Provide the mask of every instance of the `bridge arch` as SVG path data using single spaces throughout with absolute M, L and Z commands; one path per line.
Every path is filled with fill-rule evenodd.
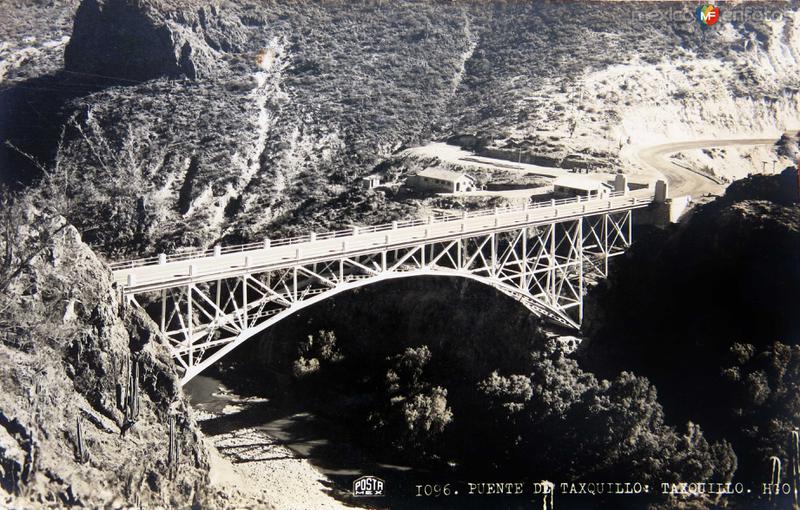
M 632 241 L 632 209 L 648 206 L 653 197 L 647 192 L 645 199 L 625 193 L 585 200 L 578 198 L 497 210 L 479 211 L 392 224 L 289 239 L 200 252 L 192 252 L 116 264 L 113 273 L 129 303 L 137 305 L 137 295 L 160 293 L 161 313 L 151 310 L 172 356 L 183 371 L 182 385 L 244 342 L 296 312 L 341 293 L 378 282 L 418 276 L 445 276 L 469 279 L 493 287 L 520 302 L 534 314 L 565 327 L 579 329 L 583 314 L 583 296 L 587 282 L 606 276 L 609 258 L 623 253 Z
M 545 304 L 539 303 L 520 292 L 518 288 L 481 276 L 449 270 L 426 269 L 402 272 L 386 273 L 343 283 L 333 288 L 297 302 L 271 316 L 263 321 L 244 329 L 228 342 L 190 366 L 186 366 L 180 382 L 183 385 L 244 343 L 252 338 L 256 337 L 275 324 L 309 307 L 343 293 L 378 283 L 414 277 L 443 277 L 469 280 L 488 286 L 514 299 L 537 316 L 550 318 L 554 321 L 568 327 L 573 327 L 572 323 L 567 322 L 559 315 L 559 311 Z M 202 343 L 197 350 L 202 350 Z

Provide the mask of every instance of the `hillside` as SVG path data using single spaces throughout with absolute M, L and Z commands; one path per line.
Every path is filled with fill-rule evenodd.
M 28 197 L 10 198 L 4 194 L 1 205 L 4 236 L 0 242 L 4 254 L 0 274 L 0 391 L 0 506 L 7 508 L 62 508 L 73 506 L 96 508 L 108 506 L 185 507 L 197 504 L 215 507 L 223 501 L 238 501 L 245 505 L 264 504 L 253 497 L 239 498 L 235 487 L 219 488 L 209 484 L 209 458 L 198 428 L 181 391 L 173 363 L 151 320 L 131 306 L 124 306 L 112 284 L 109 270 L 81 240 L 76 229 Z M 170 451 L 170 420 L 174 426 L 171 455 Z
M 406 1 L 391 4 L 306 2 L 256 4 L 227 1 L 211 6 L 187 0 L 130 4 L 124 0 L 85 2 L 75 16 L 74 35 L 65 52 L 65 70 L 43 83 L 19 64 L 3 95 L 20 127 L 30 122 L 30 103 L 44 116 L 52 108 L 61 113 L 47 136 L 24 136 L 25 130 L 8 130 L 10 140 L 27 152 L 55 157 L 60 173 L 58 189 L 72 198 L 72 207 L 63 211 L 102 253 L 118 257 L 287 234 L 302 229 L 325 229 L 410 215 L 429 204 L 414 197 L 362 193 L 358 188 L 358 176 L 393 170 L 392 153 L 406 146 L 462 134 L 476 135 L 499 153 L 552 165 L 609 167 L 641 171 L 633 154 L 644 144 L 699 135 L 776 134 L 792 126 L 798 110 L 796 10 L 792 3 L 758 3 L 765 13 L 781 13 L 767 20 L 745 18 L 745 4 L 727 6 L 729 20 L 706 32 L 680 13 L 691 6 L 669 2 L 648 4 L 648 18 L 638 21 L 623 2 L 596 2 L 590 11 L 573 4 L 552 2 L 479 4 Z M 732 150 L 696 157 L 711 168 L 759 166 L 763 154 Z M 6 181 L 31 180 L 23 158 L 5 148 Z M 63 144 L 56 146 L 61 124 L 65 124 Z
M 455 119 L 452 132 L 482 135 L 494 147 L 511 153 L 580 162 L 590 166 L 620 165 L 635 171 L 630 159 L 640 146 L 696 137 L 711 138 L 756 133 L 778 133 L 797 124 L 798 90 L 795 78 L 798 67 L 798 20 L 795 4 L 787 2 L 725 3 L 719 26 L 703 31 L 689 16 L 695 3 L 650 2 L 638 9 L 625 2 L 595 4 L 588 10 L 578 2 L 495 5 L 473 55 L 451 111 Z

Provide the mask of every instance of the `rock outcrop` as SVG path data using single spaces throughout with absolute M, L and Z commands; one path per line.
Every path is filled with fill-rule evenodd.
M 138 82 L 160 77 L 177 77 L 184 76 L 194 79 L 211 74 L 219 67 L 222 51 L 229 51 L 241 45 L 243 40 L 238 18 L 228 16 L 213 5 L 191 0 L 177 0 L 166 2 L 151 0 L 85 0 L 76 13 L 73 34 L 65 52 L 65 67 L 69 71 L 105 76 Z
M 183 396 L 169 355 L 158 339 L 150 319 L 121 303 L 108 271 L 81 240 L 77 231 L 61 219 L 26 206 L 9 211 L 17 219 L 16 236 L 4 237 L 3 252 L 12 255 L 4 259 L 0 274 L 0 393 L 0 507 L 11 508 L 86 506 L 188 507 L 194 502 L 214 502 L 207 488 L 209 464 L 200 435 Z M 176 430 L 170 457 L 170 421 Z

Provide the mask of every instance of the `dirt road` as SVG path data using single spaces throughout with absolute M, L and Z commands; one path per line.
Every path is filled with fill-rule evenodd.
M 708 193 L 720 193 L 725 186 L 717 183 L 711 178 L 699 172 L 679 166 L 669 160 L 669 155 L 689 150 L 735 146 L 770 145 L 777 142 L 777 138 L 748 138 L 746 139 L 702 140 L 671 143 L 644 148 L 638 152 L 637 156 L 644 164 L 661 173 L 667 178 L 670 186 L 670 196 L 689 195 L 696 197 Z

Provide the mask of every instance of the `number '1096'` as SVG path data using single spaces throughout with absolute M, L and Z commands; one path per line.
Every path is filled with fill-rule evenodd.
M 450 484 L 446 484 L 442 485 L 438 484 L 424 484 L 422 485 L 416 485 L 417 492 L 416 495 L 417 497 L 426 496 L 431 497 L 449 496 L 451 493 Z

